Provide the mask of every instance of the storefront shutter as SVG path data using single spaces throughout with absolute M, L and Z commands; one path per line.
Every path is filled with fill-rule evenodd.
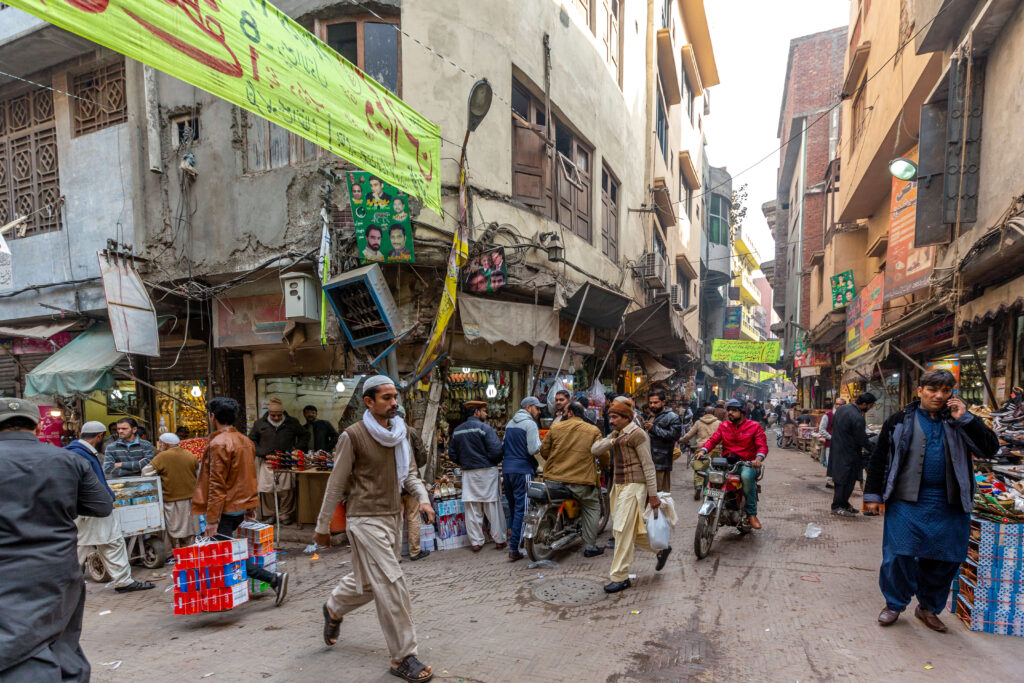
M 950 227 L 943 219 L 943 198 L 946 149 L 947 105 L 945 101 L 932 104 L 926 104 L 921 107 L 916 216 L 915 223 L 915 239 L 914 246 L 918 248 L 930 245 L 949 243 L 950 239 Z
M 206 346 L 188 346 L 181 350 L 180 357 L 178 354 L 179 346 L 161 347 L 160 357 L 150 359 L 150 376 L 152 382 L 165 381 L 191 381 L 207 379 L 209 371 L 209 356 Z

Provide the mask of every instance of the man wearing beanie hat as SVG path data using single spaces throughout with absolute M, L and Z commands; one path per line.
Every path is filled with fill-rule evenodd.
M 466 401 L 464 412 L 467 419 L 453 431 L 449 451 L 449 458 L 462 468 L 462 498 L 465 508 L 465 517 L 468 534 L 473 552 L 480 551 L 485 541 L 483 523 L 485 515 L 490 523 L 490 530 L 496 549 L 503 549 L 506 544 L 506 520 L 500 502 L 498 465 L 503 459 L 502 444 L 494 429 L 484 421 L 487 417 L 487 403 L 483 401 Z
M 257 469 L 258 490 L 262 517 L 272 521 L 275 513 L 274 492 L 278 493 L 278 508 L 281 523 L 291 524 L 295 516 L 296 502 L 294 493 L 295 483 L 295 475 L 271 470 L 266 461 L 266 456 L 278 452 L 293 452 L 308 437 L 298 420 L 287 413 L 280 398 L 273 397 L 268 400 L 266 413 L 254 423 L 249 435 L 255 446 Z
M 191 502 L 197 480 L 198 460 L 193 454 L 179 446 L 180 440 L 176 434 L 164 433 L 158 438 L 158 454 L 143 470 L 144 475 L 151 476 L 160 475 L 162 484 L 165 525 L 173 547 L 189 545 L 191 538 L 199 533 L 198 518 L 191 514 Z

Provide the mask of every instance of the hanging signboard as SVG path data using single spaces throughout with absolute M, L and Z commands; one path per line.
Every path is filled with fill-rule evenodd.
M 903 181 L 894 177 L 892 183 L 889 232 L 886 263 L 883 302 L 904 296 L 914 291 L 928 286 L 933 267 L 935 246 L 914 248 L 917 196 L 917 183 L 912 181 Z M 918 156 L 917 146 L 905 156 L 916 163 Z
M 780 344 L 779 340 L 767 341 L 713 339 L 711 361 L 765 363 L 772 363 L 778 361 L 780 353 Z
M 852 269 L 831 276 L 832 300 L 833 309 L 840 308 L 848 305 L 855 295 L 855 289 L 853 272 Z
M 782 378 L 786 376 L 786 372 L 775 372 L 759 371 L 759 382 L 762 382 L 778 378 Z
M 115 349 L 119 352 L 159 357 L 159 338 L 157 320 L 154 306 L 143 281 L 132 261 L 122 255 L 100 251 L 97 255 Z
M 853 300 L 847 309 L 846 361 L 848 361 L 866 351 L 869 347 L 871 338 L 880 326 L 883 284 L 884 276 L 880 272 Z
M 739 339 L 740 335 L 742 318 L 742 306 L 731 306 L 725 308 L 725 313 L 723 335 L 723 339 L 735 340 Z
M 409 198 L 407 194 L 386 183 L 376 176 L 366 172 L 348 172 L 347 176 L 358 252 L 362 264 L 378 262 L 389 263 L 413 263 L 415 259 L 412 228 L 408 211 Z
M 440 129 L 265 0 L 172 0 L 144 2 L 116 0 L 4 0 L 8 4 L 207 91 L 264 118 L 349 161 L 423 201 L 439 215 L 443 215 L 440 194 Z
M 468 292 L 477 294 L 484 293 L 496 292 L 502 289 L 506 282 L 506 268 L 504 250 L 502 246 L 498 248 L 470 258 L 463 271 L 463 289 Z

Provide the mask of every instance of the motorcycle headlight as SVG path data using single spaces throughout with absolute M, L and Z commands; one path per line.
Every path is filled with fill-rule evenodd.
M 709 483 L 713 484 L 722 485 L 725 483 L 725 474 L 721 472 L 712 471 L 714 472 L 709 473 Z

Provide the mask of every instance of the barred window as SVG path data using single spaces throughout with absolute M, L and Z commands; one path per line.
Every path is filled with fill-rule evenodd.
M 97 131 L 107 127 L 122 123 L 127 120 L 127 111 L 125 91 L 125 67 L 123 59 L 96 68 L 73 77 L 72 92 L 74 96 L 74 135 L 78 136 Z
M 5 235 L 9 239 L 60 229 L 60 193 L 58 177 L 58 151 L 55 130 L 52 92 L 44 87 L 0 99 L 0 226 L 23 216 L 28 216 L 28 221 Z

